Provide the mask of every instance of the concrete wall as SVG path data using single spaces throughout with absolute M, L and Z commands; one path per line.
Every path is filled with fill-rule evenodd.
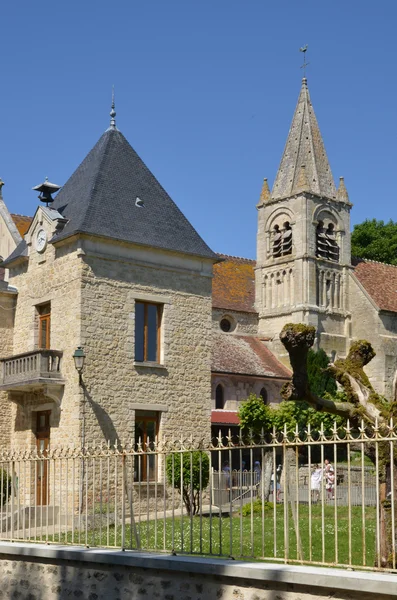
M 396 574 L 363 573 L 332 569 L 288 566 L 284 565 L 183 557 L 115 551 L 92 550 L 4 543 L 0 547 L 0 598 L 17 598 L 21 600 L 60 600 L 66 598 L 79 598 L 86 600 L 156 600 L 323 600 L 328 597 L 337 600 L 388 600 L 397 597 Z

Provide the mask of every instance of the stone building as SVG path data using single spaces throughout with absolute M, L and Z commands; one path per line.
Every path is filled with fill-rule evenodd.
M 350 200 L 342 177 L 336 189 L 305 78 L 303 82 L 284 152 L 272 191 L 264 180 L 258 208 L 257 260 L 213 254 L 115 126 L 113 112 L 111 125 L 49 205 L 39 207 L 22 239 L 12 235 L 14 221 L 0 201 L 0 227 L 6 222 L 7 232 L 0 231 L 0 244 L 10 234 L 14 244 L 2 267 L 9 270 L 9 282 L 0 286 L 0 324 L 2 331 L 1 429 L 3 445 L 30 446 L 52 444 L 79 444 L 83 440 L 167 437 L 192 436 L 197 439 L 213 434 L 238 426 L 237 408 L 253 392 L 266 402 L 279 403 L 281 385 L 290 377 L 287 358 L 278 336 L 285 322 L 303 322 L 317 327 L 316 346 L 324 348 L 330 357 L 345 356 L 352 339 L 369 338 L 378 354 L 367 368 L 376 389 L 388 396 L 397 366 L 397 267 L 366 261 L 352 261 L 350 247 Z M 77 347 L 83 346 L 86 360 L 81 387 L 72 356 Z M 51 194 L 51 183 L 39 188 Z
M 197 440 L 210 437 L 211 288 L 213 264 L 220 259 L 207 246 L 116 127 L 113 113 L 111 125 L 54 199 L 50 195 L 58 187 L 46 182 L 40 188 L 43 205 L 39 206 L 23 238 L 2 265 L 9 271 L 9 285 L 1 289 L 2 365 L 1 386 L 2 444 L 22 448 L 69 446 L 104 440 L 115 442 L 140 438 L 144 442 L 158 435 L 169 439 L 183 435 Z M 81 383 L 72 356 L 77 347 L 83 347 L 86 359 Z M 144 461 L 142 469 L 148 471 L 151 466 Z

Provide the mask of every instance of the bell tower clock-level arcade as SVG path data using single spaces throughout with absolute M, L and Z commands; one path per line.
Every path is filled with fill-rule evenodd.
M 351 206 L 343 178 L 336 189 L 321 135 L 311 102 L 306 78 L 304 78 L 282 159 L 271 192 L 265 178 L 258 206 L 258 214 L 256 285 L 256 307 L 259 314 L 259 333 L 272 339 L 271 347 L 281 357 L 284 353 L 278 341 L 278 334 L 287 322 L 301 322 L 315 326 L 318 332 L 317 343 L 330 355 L 344 356 L 350 335 L 350 317 L 348 301 L 348 284 L 351 265 L 350 234 L 350 212 Z

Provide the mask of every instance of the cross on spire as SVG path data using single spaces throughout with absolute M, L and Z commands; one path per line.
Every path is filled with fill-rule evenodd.
M 308 48 L 308 44 L 306 44 L 306 45 L 300 48 L 300 53 L 301 51 L 304 55 L 304 61 L 300 68 L 303 68 L 303 75 L 306 80 L 306 67 L 311 63 L 306 62 L 306 53 Z

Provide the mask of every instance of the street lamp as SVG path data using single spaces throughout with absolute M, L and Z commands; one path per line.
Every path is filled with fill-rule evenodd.
M 85 359 L 84 349 L 80 346 L 78 347 L 77 347 L 73 355 L 74 362 L 75 366 L 76 369 L 79 374 L 80 380 L 81 382 L 81 376 L 83 371 Z
M 81 439 L 81 449 L 82 453 L 81 462 L 81 478 L 79 496 L 79 512 L 82 513 L 83 509 L 83 496 L 85 473 L 85 460 L 84 456 L 85 450 L 85 428 L 86 424 L 85 422 L 86 418 L 85 411 L 86 398 L 85 389 L 82 378 L 82 373 L 84 368 L 85 356 L 84 349 L 80 346 L 76 348 L 73 356 L 75 367 L 79 375 L 79 385 L 82 389 L 83 393 L 82 404 L 82 416 Z

